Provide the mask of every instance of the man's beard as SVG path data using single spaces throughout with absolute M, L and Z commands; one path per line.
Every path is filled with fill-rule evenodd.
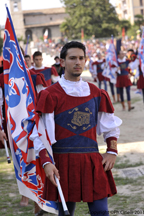
M 75 77 L 79 77 L 81 74 L 81 73 L 79 74 L 71 74 Z

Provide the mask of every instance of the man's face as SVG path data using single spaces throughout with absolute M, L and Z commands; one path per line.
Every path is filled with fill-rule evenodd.
M 43 59 L 42 56 L 36 56 L 34 59 L 35 66 L 39 68 L 42 67 L 42 63 Z
M 120 59 L 123 59 L 125 55 L 121 50 L 118 56 Z
M 133 53 L 132 51 L 129 51 L 127 52 L 127 56 L 130 60 L 130 58 Z
M 25 61 L 28 67 L 29 69 L 31 65 L 31 59 L 29 57 L 25 57 Z
M 65 66 L 65 78 L 72 81 L 76 81 L 80 79 L 79 78 L 81 74 L 83 71 L 85 64 L 86 61 L 83 50 L 79 48 L 70 48 L 69 50 L 68 48 L 67 54 L 65 59 L 61 59 L 61 63 L 64 68 Z
M 99 53 L 98 52 L 97 57 L 100 61 L 102 59 L 102 55 Z

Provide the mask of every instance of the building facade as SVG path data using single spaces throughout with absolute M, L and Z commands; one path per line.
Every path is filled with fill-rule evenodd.
M 32 41 L 36 42 L 40 39 L 42 39 L 45 32 L 47 32 L 48 38 L 51 39 L 55 39 L 55 40 L 59 39 L 62 35 L 60 31 L 60 26 L 64 20 L 64 19 L 69 15 L 65 13 L 65 7 L 59 8 L 43 9 L 22 11 L 21 2 L 21 0 L 10 0 L 10 10 L 15 29 L 17 37 L 23 37 L 23 39 L 27 39 L 28 35 Z
M 116 11 L 118 15 L 119 19 L 126 19 L 130 21 L 132 25 L 133 23 L 134 25 L 135 15 L 139 14 L 144 15 L 144 0 L 116 0 Z

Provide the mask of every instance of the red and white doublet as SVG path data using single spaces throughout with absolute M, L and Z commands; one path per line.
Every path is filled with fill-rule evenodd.
M 131 56 L 133 57 L 133 61 L 129 64 L 131 65 L 129 65 L 132 71 L 136 70 L 136 75 L 134 76 L 138 77 L 137 86 L 138 89 L 144 89 L 144 74 L 141 69 L 140 62 L 136 55 Z
M 139 78 L 137 82 L 137 88 L 140 89 L 144 89 L 144 74 L 142 73 L 140 65 L 139 66 Z
M 105 172 L 102 163 L 102 157 L 98 150 L 98 146 L 96 136 L 96 131 L 99 135 L 103 132 L 104 138 L 108 144 L 108 148 L 107 151 L 115 154 L 117 151 L 114 144 L 119 136 L 119 130 L 118 126 L 121 124 L 121 120 L 113 114 L 114 110 L 108 94 L 103 90 L 98 89 L 95 85 L 85 82 L 81 80 L 77 82 L 66 81 L 63 75 L 59 82 L 40 92 L 37 103 L 37 111 L 41 113 L 50 139 L 53 144 L 53 148 L 55 164 L 60 173 L 60 181 L 66 202 L 79 202 L 82 200 L 85 202 L 91 202 L 116 194 L 116 189 L 113 177 L 111 171 Z M 50 162 L 50 157 L 43 157 L 46 153 L 45 146 L 41 142 L 38 136 L 35 128 L 31 137 L 34 141 L 34 143 L 36 154 L 40 156 L 42 164 Z M 46 178 L 43 195 L 45 199 L 55 201 L 59 199 L 57 188 Z
M 59 80 L 59 76 L 56 70 L 52 65 L 51 69 L 50 67 L 46 67 L 42 66 L 41 68 L 38 68 L 34 66 L 30 71 L 31 74 L 39 74 L 39 73 L 44 75 L 45 80 L 47 84 L 47 86 L 49 86 L 53 83 L 52 82 L 54 83 L 58 81 Z
M 102 60 L 98 60 L 92 63 L 93 69 L 93 71 L 94 75 L 99 79 L 97 80 L 101 81 L 108 79 L 102 75 L 103 69 L 102 70 L 102 66 L 105 62 L 105 59 L 100 59 Z
M 116 87 L 121 88 L 119 87 L 124 87 L 131 86 L 132 84 L 129 76 L 130 72 L 129 66 L 130 60 L 124 58 L 123 60 L 119 59 L 118 58 L 118 63 L 120 68 L 120 72 L 122 73 L 117 73 L 117 78 Z

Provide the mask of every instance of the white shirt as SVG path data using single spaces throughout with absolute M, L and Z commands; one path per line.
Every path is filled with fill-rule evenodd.
M 114 137 L 119 138 L 120 131 L 118 127 L 121 125 L 122 121 L 121 119 L 117 117 L 112 113 L 99 112 L 98 115 L 97 130 L 97 134 L 100 135 L 103 133 L 104 141 L 106 141 L 106 139 L 110 137 Z M 82 81 L 81 77 L 80 80 L 76 82 L 70 81 L 65 79 L 63 74 L 61 78 L 59 81 L 59 83 L 67 95 L 78 97 L 82 97 L 89 96 L 90 94 L 90 88 L 87 82 Z M 52 113 L 41 114 L 50 139 L 52 144 L 54 144 L 56 142 L 55 135 L 55 127 L 54 116 L 54 112 Z M 34 147 L 36 155 L 37 156 L 39 156 L 39 152 L 46 147 L 44 145 L 41 141 L 38 135 L 38 133 L 35 125 L 32 135 L 31 134 L 30 139 L 34 141 Z M 111 152 L 107 152 L 110 153 L 115 154 L 117 153 Z

